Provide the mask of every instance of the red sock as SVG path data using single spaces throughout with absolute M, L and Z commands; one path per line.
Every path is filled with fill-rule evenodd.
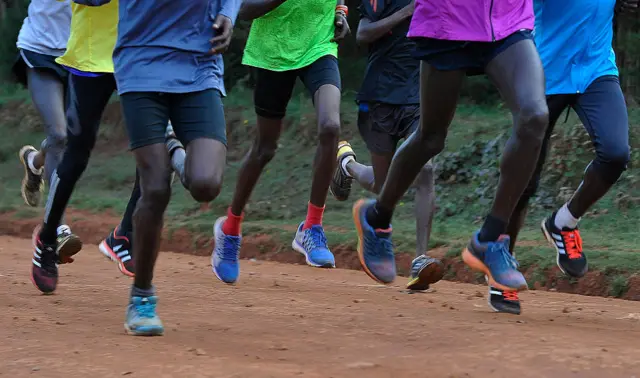
M 323 211 L 324 213 L 325 206 L 320 207 L 316 206 L 309 202 L 308 207 L 307 215 L 302 229 L 306 229 L 310 228 L 314 225 L 322 225 Z
M 222 226 L 222 230 L 225 235 L 235 236 L 239 236 L 241 231 L 241 224 L 243 219 L 244 213 L 240 215 L 236 215 L 232 213 L 230 206 L 227 212 L 227 218 Z

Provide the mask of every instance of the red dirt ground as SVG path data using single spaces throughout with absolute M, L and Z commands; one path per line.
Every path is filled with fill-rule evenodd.
M 536 291 L 522 294 L 524 313 L 520 316 L 499 315 L 488 311 L 484 286 L 439 282 L 431 292 L 409 295 L 398 285 L 378 286 L 361 272 L 346 270 L 324 270 L 301 266 L 258 261 L 242 261 L 241 279 L 235 287 L 221 284 L 211 272 L 208 257 L 169 253 L 161 253 L 155 279 L 160 298 L 159 312 L 165 324 L 166 335 L 158 338 L 137 338 L 124 335 L 122 323 L 130 282 L 91 245 L 87 245 L 73 264 L 62 266 L 60 283 L 56 296 L 41 296 L 29 281 L 31 251 L 30 240 L 0 236 L 0 325 L 0 376 L 5 377 L 232 377 L 630 377 L 640 374 L 640 307 L 637 302 Z

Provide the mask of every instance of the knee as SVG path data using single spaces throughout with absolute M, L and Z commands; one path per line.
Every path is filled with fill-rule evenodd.
M 549 121 L 549 114 L 546 102 L 532 102 L 522 107 L 517 115 L 517 121 L 516 136 L 524 142 L 530 144 L 542 145 L 544 137 Z
M 606 181 L 612 184 L 615 183 L 624 171 L 625 171 L 630 160 L 630 150 L 629 146 L 619 146 L 621 147 L 611 148 L 601 152 L 597 152 L 597 156 L 592 166 L 599 171 Z
M 275 156 L 277 149 L 277 141 L 265 140 L 257 140 L 252 147 L 249 156 L 250 159 L 257 160 L 261 166 L 264 166 L 272 160 Z
M 194 199 L 199 202 L 205 203 L 213 201 L 219 194 L 221 190 L 222 182 L 222 178 L 212 177 L 206 177 L 195 177 L 190 179 L 189 186 L 189 191 Z
M 419 130 L 410 136 L 409 141 L 411 143 L 415 142 L 419 143 L 421 148 L 426 152 L 428 152 L 430 156 L 434 156 L 438 154 L 443 150 L 445 146 L 446 134 L 442 133 L 425 133 Z
M 320 141 L 332 142 L 338 139 L 340 132 L 340 123 L 338 119 L 326 118 L 320 122 L 319 126 L 319 130 L 318 134 Z
M 140 200 L 141 206 L 145 207 L 147 211 L 153 211 L 159 213 L 163 213 L 169 202 L 171 194 L 171 190 L 170 183 L 165 180 L 143 180 L 143 183 L 141 187 L 141 196 Z

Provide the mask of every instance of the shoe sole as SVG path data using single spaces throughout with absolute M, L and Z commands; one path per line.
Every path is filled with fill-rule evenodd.
M 428 289 L 430 285 L 435 283 L 439 281 L 443 278 L 444 274 L 444 268 L 443 264 L 435 261 L 433 261 L 422 268 L 419 272 L 417 277 L 409 281 L 406 287 L 408 290 L 419 291 L 423 291 Z
M 310 260 L 308 255 L 303 246 L 299 244 L 295 237 L 292 243 L 292 248 L 296 251 L 304 255 L 307 265 L 312 266 L 310 267 L 325 268 L 329 269 L 331 268 L 335 268 L 335 263 L 333 264 L 317 264 L 313 262 Z
M 82 248 L 83 244 L 79 237 L 72 235 L 60 244 L 58 246 L 58 250 L 59 260 L 64 263 L 65 260 L 70 258 L 77 254 Z
M 161 330 L 153 329 L 145 331 L 139 331 L 130 329 L 126 323 L 125 322 L 124 326 L 126 334 L 133 336 L 149 336 L 147 337 L 156 336 L 161 336 L 164 334 L 164 330 L 162 328 Z
M 99 249 L 102 254 L 108 259 L 113 262 L 117 264 L 120 272 L 124 275 L 130 277 L 135 277 L 135 274 L 127 270 L 122 261 L 114 252 L 108 245 L 104 239 L 99 245 Z
M 32 207 L 36 207 L 39 205 L 41 194 L 43 190 L 43 183 L 41 180 L 39 191 L 40 195 L 35 203 L 32 203 L 28 200 L 26 190 L 26 184 L 28 181 L 30 170 L 28 163 L 24 158 L 24 155 L 27 150 L 33 150 L 38 151 L 32 146 L 28 145 L 22 147 L 19 152 L 19 159 L 23 166 L 24 170 L 24 176 L 21 183 L 21 194 L 24 201 L 28 206 Z
M 576 278 L 580 278 L 584 276 L 588 270 L 588 266 L 585 270 L 581 275 L 573 275 L 569 273 L 561 266 L 560 259 L 560 252 L 558 248 L 555 243 L 555 241 L 548 230 L 546 226 L 546 219 L 543 219 L 541 223 L 541 230 L 545 238 L 549 243 L 556 251 L 556 263 L 559 269 L 566 275 L 570 277 Z
M 215 245 L 211 255 L 211 263 L 212 271 L 217 278 L 222 282 L 229 285 L 233 285 L 238 282 L 239 276 L 234 281 L 230 282 L 223 280 L 216 270 L 214 262 L 215 249 Z M 227 217 L 219 217 L 214 224 L 214 240 L 216 241 L 218 240 L 218 236 L 216 231 L 220 228 L 221 228 L 221 223 L 225 221 Z
M 367 202 L 360 198 L 354 205 L 352 209 L 352 214 L 358 236 L 357 252 L 359 260 L 364 271 L 367 275 L 375 281 L 381 284 L 386 285 L 390 284 L 394 281 L 388 282 L 384 282 L 378 279 L 368 268 L 364 260 L 363 247 L 363 232 L 359 214 L 361 207 Z
M 480 260 L 476 257 L 473 254 L 466 246 L 462 253 L 462 258 L 465 264 L 474 270 L 484 273 L 487 277 L 489 284 L 494 287 L 504 291 L 520 291 L 528 289 L 526 283 L 519 287 L 510 287 L 499 283 L 495 281 L 490 271 L 486 265 Z

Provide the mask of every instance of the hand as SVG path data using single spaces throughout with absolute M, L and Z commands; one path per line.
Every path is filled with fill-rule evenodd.
M 214 31 L 214 37 L 210 41 L 212 47 L 209 53 L 212 55 L 216 54 L 220 54 L 226 51 L 230 44 L 233 31 L 233 25 L 231 19 L 223 15 L 218 14 L 215 19 L 212 27 Z
M 331 39 L 331 42 L 338 42 L 345 38 L 351 32 L 348 24 L 347 19 L 342 13 L 337 12 L 335 16 L 335 23 L 334 38 Z
M 616 10 L 621 12 L 628 13 L 633 13 L 637 11 L 639 7 L 639 0 L 618 0 L 616 6 Z

